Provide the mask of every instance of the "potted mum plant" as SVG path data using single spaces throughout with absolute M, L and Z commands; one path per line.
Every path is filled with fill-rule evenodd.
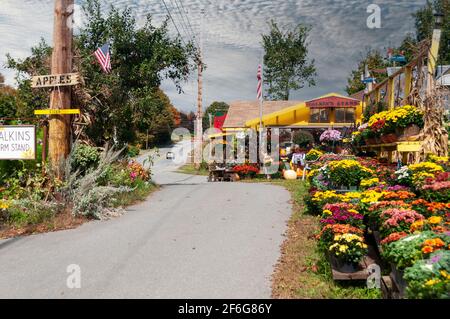
M 329 129 L 322 133 L 322 135 L 320 137 L 320 142 L 324 143 L 328 146 L 331 147 L 331 151 L 335 152 L 335 148 L 336 144 L 342 140 L 342 137 L 341 132 L 333 129 Z
M 368 246 L 364 242 L 364 237 L 355 234 L 347 233 L 345 234 L 335 236 L 332 244 L 329 248 L 329 252 L 331 263 L 335 269 L 341 272 L 346 273 L 351 273 L 359 271 L 359 264 L 368 252 Z
M 333 161 L 328 164 L 325 170 L 328 178 L 332 183 L 335 188 L 346 189 L 356 189 L 359 187 L 362 180 L 373 176 L 373 171 L 361 165 L 358 161 L 354 160 L 343 160 L 339 161 Z

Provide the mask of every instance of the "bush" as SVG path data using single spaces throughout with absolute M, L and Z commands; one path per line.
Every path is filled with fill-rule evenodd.
M 30 225 L 36 225 L 49 220 L 53 218 L 61 209 L 61 205 L 51 202 L 38 201 L 31 199 L 24 199 L 12 201 L 8 208 L 3 211 L 1 218 L 6 224 L 18 227 L 24 227 Z
M 312 134 L 306 131 L 304 131 L 300 130 L 300 131 L 295 132 L 293 136 L 293 140 L 294 144 L 298 145 L 301 147 L 306 147 L 311 144 L 311 145 L 314 144 L 314 138 Z
M 78 170 L 79 172 L 83 174 L 90 170 L 94 169 L 98 165 L 100 158 L 100 154 L 97 148 L 82 144 L 77 144 L 74 148 L 73 152 L 71 156 L 71 166 L 74 172 Z
M 134 146 L 130 145 L 127 150 L 127 155 L 129 158 L 133 158 L 139 155 L 141 150 L 140 149 L 138 146 Z

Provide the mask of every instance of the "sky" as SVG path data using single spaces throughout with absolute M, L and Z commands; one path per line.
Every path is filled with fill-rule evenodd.
M 272 18 L 284 27 L 292 27 L 299 23 L 311 25 L 309 57 L 316 60 L 317 75 L 315 87 L 306 87 L 291 94 L 291 100 L 308 100 L 331 92 L 344 93 L 348 75 L 368 49 L 377 49 L 385 53 L 388 47 L 398 45 L 407 34 L 414 31 L 414 20 L 411 15 L 426 4 L 426 0 L 252 0 L 127 0 L 102 0 L 106 10 L 110 3 L 121 8 L 128 6 L 135 10 L 138 21 L 143 21 L 145 16 L 150 13 L 154 16 L 155 24 L 159 24 L 167 17 L 166 4 L 183 38 L 187 40 L 190 36 L 181 25 L 190 23 L 197 40 L 203 37 L 204 59 L 207 66 L 204 76 L 204 105 L 208 107 L 213 101 L 256 100 L 256 77 L 257 67 L 262 58 L 261 35 L 268 32 L 268 23 Z M 31 53 L 30 49 L 42 37 L 50 44 L 52 40 L 53 8 L 53 0 L 0 0 L 0 72 L 6 76 L 8 84 L 14 85 L 14 73 L 4 67 L 7 52 L 16 58 L 24 58 Z M 179 95 L 172 82 L 164 82 L 162 87 L 176 107 L 186 112 L 196 109 L 197 93 L 196 74 L 183 86 L 184 94 Z M 366 12 L 370 4 L 377 4 L 381 9 L 381 28 L 370 29 L 367 25 L 367 20 L 371 13 Z M 184 9 L 189 19 L 188 23 L 179 12 Z M 172 23 L 171 32 L 175 37 L 178 33 Z M 81 15 L 77 13 L 77 23 L 82 23 Z M 76 5 L 82 4 L 83 0 L 75 0 Z M 201 9 L 205 12 L 202 20 Z

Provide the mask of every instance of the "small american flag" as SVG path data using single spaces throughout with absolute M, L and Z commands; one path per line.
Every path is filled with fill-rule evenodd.
M 260 64 L 258 67 L 257 78 L 258 82 L 257 89 L 257 99 L 260 100 L 262 99 L 262 93 L 263 95 L 262 88 L 262 67 Z
M 106 73 L 110 73 L 112 69 L 111 64 L 111 59 L 110 48 L 109 44 L 106 44 L 96 50 L 94 54 L 97 60 L 100 64 L 102 68 L 102 70 Z

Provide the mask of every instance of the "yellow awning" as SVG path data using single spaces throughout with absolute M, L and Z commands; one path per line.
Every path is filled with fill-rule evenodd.
M 305 127 L 309 126 L 314 127 L 323 127 L 335 125 L 338 126 L 348 126 L 348 123 L 341 124 L 325 123 L 317 124 L 313 123 L 309 123 L 310 117 L 310 110 L 307 106 L 308 101 L 298 104 L 270 114 L 265 115 L 262 120 L 264 126 L 292 126 Z M 247 127 L 256 128 L 260 125 L 260 117 L 245 122 Z M 335 97 L 347 99 L 352 99 L 337 93 L 331 93 L 320 97 L 316 100 L 332 97 Z M 356 116 L 357 122 L 360 122 L 362 114 L 362 101 L 356 109 Z

